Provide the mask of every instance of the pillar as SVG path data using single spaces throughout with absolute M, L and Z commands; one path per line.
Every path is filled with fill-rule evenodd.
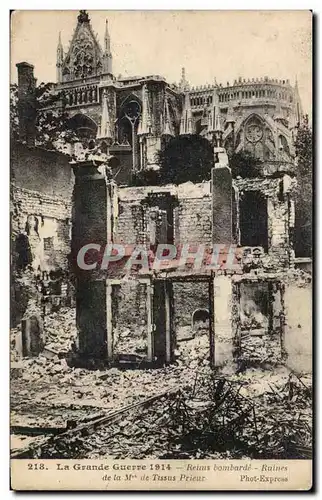
M 213 227 L 212 231 L 213 239 L 212 237 L 213 244 L 231 244 L 233 240 L 232 223 L 232 177 L 230 168 L 227 165 L 222 167 L 216 167 L 212 169 L 212 221 Z
M 215 301 L 215 295 L 214 278 L 212 274 L 209 283 L 209 337 L 210 359 L 210 365 L 213 369 L 215 366 Z
M 295 371 L 305 373 L 312 372 L 313 351 L 312 320 L 312 285 L 309 280 L 307 275 L 307 282 L 304 277 L 300 282 L 297 278 L 290 279 L 285 285 L 284 299 L 285 327 L 285 332 L 284 345 L 287 356 L 287 366 Z
M 79 352 L 82 356 L 87 357 L 104 359 L 112 357 L 112 341 L 110 324 L 111 316 L 111 292 L 110 285 L 105 276 L 100 270 L 100 259 L 104 251 L 106 244 L 112 241 L 113 215 L 111 196 L 111 186 L 106 174 L 104 163 L 96 161 L 83 161 L 73 165 L 75 180 L 73 199 L 72 254 L 72 264 L 76 279 L 76 318 L 78 337 Z M 87 264 L 97 262 L 96 268 L 91 270 L 81 269 L 77 262 L 77 256 L 82 247 L 88 244 L 100 245 L 100 252 L 93 250 L 86 254 L 90 262 L 85 260 Z
M 233 314 L 232 279 L 228 276 L 220 275 L 215 277 L 213 281 L 214 291 L 214 311 L 215 345 L 215 366 L 228 368 L 228 371 L 234 371 L 235 367 L 233 361 L 234 342 L 233 321 Z

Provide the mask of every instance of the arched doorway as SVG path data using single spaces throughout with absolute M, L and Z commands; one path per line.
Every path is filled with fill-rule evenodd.
M 208 309 L 197 309 L 193 312 L 191 322 L 192 331 L 195 333 L 206 331 L 208 334 L 209 328 L 209 318 L 210 318 Z

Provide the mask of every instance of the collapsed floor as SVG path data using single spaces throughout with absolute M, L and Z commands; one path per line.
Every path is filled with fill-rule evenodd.
M 19 329 L 12 330 L 11 404 L 12 455 L 17 457 L 68 458 L 95 458 L 102 457 L 127 458 L 239 458 L 243 457 L 282 458 L 307 458 L 311 455 L 312 413 L 312 383 L 310 374 L 296 374 L 284 367 L 267 370 L 248 368 L 245 372 L 223 378 L 211 371 L 208 361 L 208 339 L 206 334 L 185 335 L 176 350 L 176 363 L 170 366 L 154 369 L 126 369 L 102 367 L 94 370 L 70 367 L 65 359 L 76 340 L 75 313 L 74 309 L 63 309 L 46 317 L 45 325 L 47 341 L 44 351 L 39 357 L 18 359 L 14 344 L 19 335 Z

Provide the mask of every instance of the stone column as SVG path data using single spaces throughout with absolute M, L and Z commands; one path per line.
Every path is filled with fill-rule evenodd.
M 106 173 L 104 162 L 96 159 L 72 164 L 75 176 L 75 183 L 73 197 L 72 257 L 72 263 L 76 279 L 76 318 L 78 333 L 79 354 L 85 357 L 96 358 L 103 358 L 111 357 L 112 347 L 109 343 L 111 336 L 107 334 L 107 324 L 110 318 L 110 288 L 109 284 L 100 268 L 100 263 L 106 244 L 112 241 L 113 213 L 111 206 L 110 183 Z M 86 264 L 97 264 L 95 269 L 82 269 L 77 258 L 81 249 L 86 245 L 99 245 L 100 250 L 88 250 L 84 259 Z
M 219 166 L 212 169 L 212 222 L 213 226 L 212 233 L 213 237 L 212 238 L 213 244 L 230 244 L 233 242 L 232 225 L 232 177 L 230 168 L 227 166 Z
M 233 336 L 232 319 L 232 281 L 230 277 L 221 275 L 215 277 L 213 282 L 214 290 L 214 318 L 215 340 L 215 366 L 224 370 L 229 373 L 234 372 L 235 368 L 233 360 L 233 344 L 234 340 Z

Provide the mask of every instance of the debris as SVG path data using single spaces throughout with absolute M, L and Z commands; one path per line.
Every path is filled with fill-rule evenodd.
M 58 311 L 46 317 L 45 326 L 49 343 L 39 357 L 23 358 L 12 363 L 12 426 L 16 426 L 16 432 L 25 427 L 40 429 L 68 427 L 66 438 L 61 434 L 48 444 L 48 436 L 42 440 L 17 438 L 14 456 L 76 458 L 191 458 L 307 458 L 311 457 L 312 401 L 312 383 L 309 375 L 290 373 L 286 367 L 277 366 L 274 372 L 247 366 L 243 372 L 220 378 L 209 366 L 209 342 L 206 334 L 180 342 L 176 354 L 176 362 L 169 366 L 145 370 L 116 368 L 91 370 L 70 367 L 63 355 L 75 339 L 74 310 Z M 253 356 L 257 355 L 255 345 L 251 341 L 249 347 Z M 88 425 L 88 414 L 94 412 L 96 416 Z M 263 337 L 251 336 L 262 342 Z M 126 330 L 124 338 L 131 338 Z

